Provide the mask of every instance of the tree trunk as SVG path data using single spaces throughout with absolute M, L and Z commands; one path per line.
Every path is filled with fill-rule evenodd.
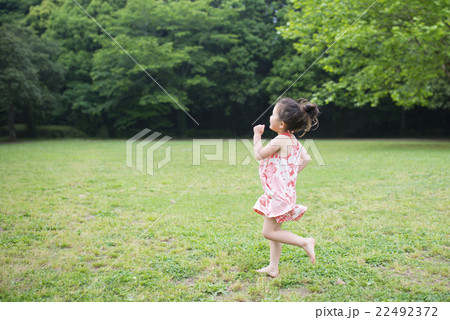
M 116 133 L 115 129 L 106 112 L 103 112 L 101 113 L 103 122 L 105 124 L 108 134 L 109 138 L 114 138 L 116 137 Z
M 401 118 L 400 128 L 401 134 L 404 134 L 405 133 L 406 121 L 406 109 L 402 107 Z
M 233 103 L 232 109 L 230 113 L 231 117 L 230 119 L 231 125 L 231 133 L 232 137 L 236 137 L 237 136 L 236 132 L 236 124 L 237 114 L 236 116 L 238 105 L 237 107 L 237 103 Z
M 338 112 L 339 112 L 341 117 L 340 121 L 340 125 L 339 136 L 342 138 L 346 137 L 346 113 L 344 109 L 342 108 L 338 108 Z
M 181 139 L 186 137 L 186 115 L 184 111 L 180 109 L 177 109 L 177 113 L 178 131 Z
M 35 115 L 33 114 L 34 112 L 32 108 L 29 104 L 25 107 L 25 121 L 27 128 L 27 136 L 32 137 L 36 137 L 37 134 L 36 129 L 37 123 L 36 125 L 37 120 Z
M 8 109 L 8 119 L 9 135 L 9 139 L 11 142 L 15 142 L 16 140 L 15 120 L 15 110 L 13 104 L 10 104 L 9 108 Z

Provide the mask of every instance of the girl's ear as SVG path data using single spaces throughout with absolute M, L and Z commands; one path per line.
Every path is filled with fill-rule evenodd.
M 285 128 L 286 125 L 285 122 L 281 121 L 280 124 L 280 128 Z

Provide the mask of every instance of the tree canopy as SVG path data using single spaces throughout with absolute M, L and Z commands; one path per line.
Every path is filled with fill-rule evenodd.
M 368 105 L 377 106 L 383 98 L 390 98 L 396 105 L 408 108 L 419 105 L 431 108 L 449 107 L 450 55 L 450 7 L 448 1 L 424 1 L 420 0 L 402 1 L 383 0 L 373 1 L 347 1 L 324 0 L 317 7 L 317 1 L 307 0 L 293 0 L 288 15 L 288 22 L 279 29 L 283 37 L 294 41 L 294 47 L 298 54 L 311 53 L 318 56 L 328 48 L 333 46 L 317 63 L 328 75 L 320 87 L 311 88 L 314 96 L 325 103 L 334 101 L 339 104 L 351 102 L 356 106 Z
M 19 122 L 27 122 L 31 128 L 37 124 L 70 124 L 90 135 L 96 135 L 103 130 L 111 137 L 122 137 L 146 127 L 183 137 L 198 130 L 237 135 L 248 131 L 254 121 L 285 91 L 287 96 L 310 98 L 321 105 L 326 117 L 342 122 L 340 108 L 364 110 L 370 106 L 388 110 L 392 113 L 417 107 L 449 109 L 449 9 L 448 0 L 422 1 L 380 0 L 376 1 L 334 0 L 313 1 L 309 0 L 89 0 L 70 1 L 60 0 L 20 0 L 13 2 L 0 0 L 0 24 L 2 28 L 0 58 L 1 121 L 7 121 L 6 111 L 12 106 Z
M 29 131 L 34 131 L 36 124 L 44 119 L 49 117 L 58 104 L 58 92 L 63 81 L 63 69 L 51 58 L 58 49 L 50 42 L 40 39 L 27 29 L 19 27 L 13 24 L 3 24 L 0 29 L 0 111 L 8 113 L 8 123 L 11 140 L 15 140 L 16 136 L 14 126 L 14 122 L 16 111 L 24 114 Z

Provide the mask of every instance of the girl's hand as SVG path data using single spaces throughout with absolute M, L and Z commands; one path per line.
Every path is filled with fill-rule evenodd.
M 254 132 L 254 134 L 257 134 L 262 135 L 264 131 L 265 125 L 258 125 L 253 128 Z

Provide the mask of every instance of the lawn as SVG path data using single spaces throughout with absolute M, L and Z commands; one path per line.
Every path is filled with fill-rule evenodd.
M 236 166 L 229 159 L 229 144 L 225 140 L 223 160 L 209 161 L 202 157 L 200 165 L 193 165 L 193 141 L 170 141 L 156 152 L 155 159 L 163 159 L 166 145 L 171 147 L 171 161 L 151 175 L 126 166 L 125 140 L 90 140 L 75 139 L 39 141 L 0 145 L 0 301 L 449 301 L 449 184 L 450 142 L 418 140 L 314 140 L 325 164 L 319 166 L 315 158 L 299 176 L 297 186 L 297 200 L 309 209 L 300 221 L 282 224 L 284 228 L 305 237 L 311 236 L 316 239 L 317 264 L 312 267 L 303 249 L 284 245 L 280 265 L 280 276 L 274 279 L 254 272 L 269 262 L 269 242 L 261 236 L 263 218 L 250 209 L 262 193 L 258 175 L 258 164 L 253 158 L 248 165 L 241 164 L 250 153 L 241 141 L 237 142 Z M 202 147 L 202 154 L 213 152 L 214 147 Z

